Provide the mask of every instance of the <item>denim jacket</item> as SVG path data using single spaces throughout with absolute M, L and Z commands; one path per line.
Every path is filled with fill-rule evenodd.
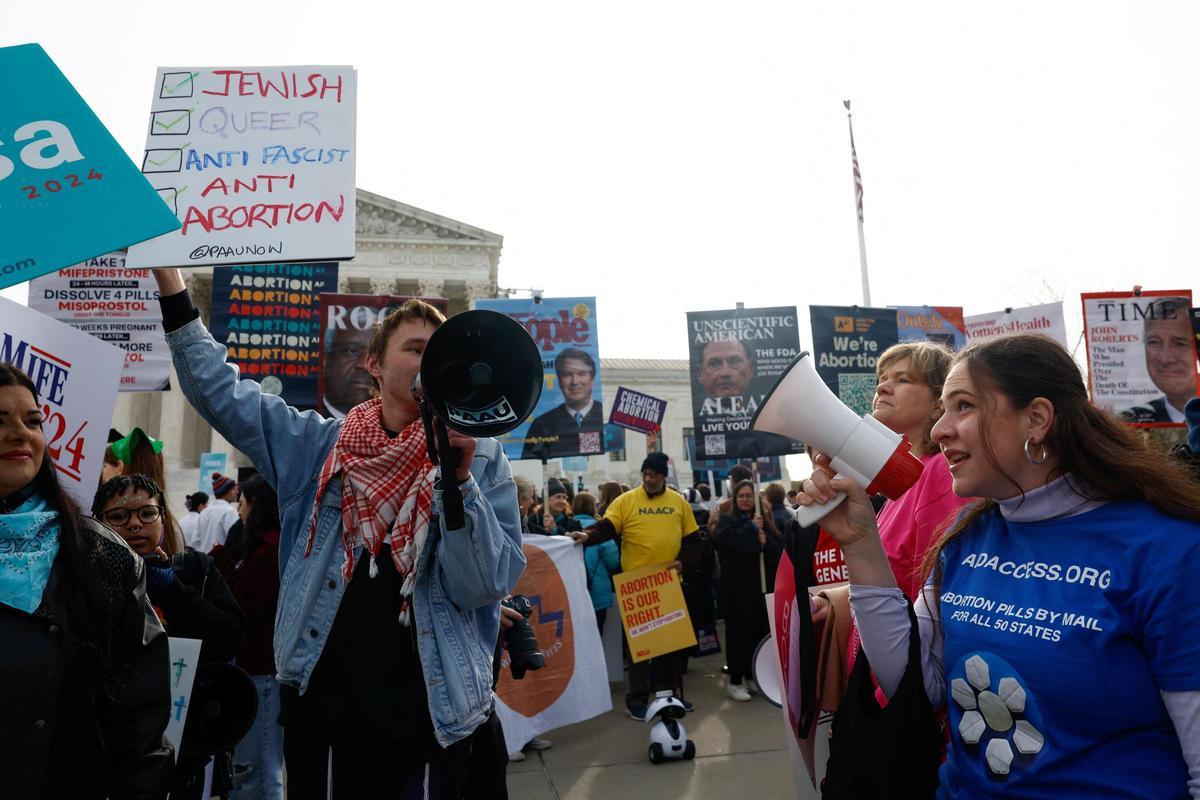
M 223 437 L 248 456 L 279 497 L 281 532 L 279 547 L 281 578 L 274 639 L 275 662 L 279 680 L 304 692 L 328 637 L 345 588 L 342 569 L 344 560 L 340 481 L 331 481 L 320 502 L 312 552 L 305 558 L 319 473 L 339 433 L 341 422 L 291 408 L 279 397 L 262 393 L 256 381 L 239 379 L 238 367 L 225 362 L 226 351 L 197 319 L 166 335 L 183 393 L 201 416 Z M 519 514 L 510 466 L 498 442 L 479 438 L 469 478 L 461 484 L 467 521 L 463 530 L 447 531 L 441 521 L 441 491 L 434 491 L 435 517 L 418 563 L 413 606 L 419 654 L 436 738 L 444 748 L 470 734 L 493 709 L 492 661 L 499 630 L 499 600 L 511 592 L 524 570 Z M 362 555 L 361 538 L 355 558 Z

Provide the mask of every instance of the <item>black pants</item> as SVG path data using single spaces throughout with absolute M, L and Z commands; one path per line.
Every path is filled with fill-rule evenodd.
M 632 662 L 629 666 L 629 690 L 626 695 L 627 708 L 638 705 L 648 705 L 650 697 L 655 691 L 666 690 L 676 691 L 682 684 L 680 653 L 679 651 L 638 662 Z

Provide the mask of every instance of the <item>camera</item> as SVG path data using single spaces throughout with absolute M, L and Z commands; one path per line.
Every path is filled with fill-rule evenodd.
M 502 601 L 503 605 L 519 613 L 523 617 L 505 632 L 505 641 L 510 659 L 510 667 L 513 678 L 518 680 L 523 679 L 525 671 L 541 669 L 545 663 L 544 655 L 540 652 L 536 638 L 529 620 L 533 611 L 528 599 L 522 595 L 515 595 Z

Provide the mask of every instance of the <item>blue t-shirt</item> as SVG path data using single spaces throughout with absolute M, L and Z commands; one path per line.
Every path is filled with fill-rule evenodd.
M 1200 690 L 1200 524 L 1169 517 L 1143 503 L 1111 503 L 1075 517 L 1031 523 L 1010 523 L 996 510 L 984 515 L 944 550 L 940 602 L 951 741 L 948 759 L 941 771 L 940 798 L 1186 798 L 1188 775 L 1180 744 L 1159 692 Z

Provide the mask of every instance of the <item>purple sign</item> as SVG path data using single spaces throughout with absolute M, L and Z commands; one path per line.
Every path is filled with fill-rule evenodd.
M 611 410 L 609 423 L 643 433 L 652 433 L 659 430 L 665 415 L 666 401 L 623 387 L 618 387 Z

